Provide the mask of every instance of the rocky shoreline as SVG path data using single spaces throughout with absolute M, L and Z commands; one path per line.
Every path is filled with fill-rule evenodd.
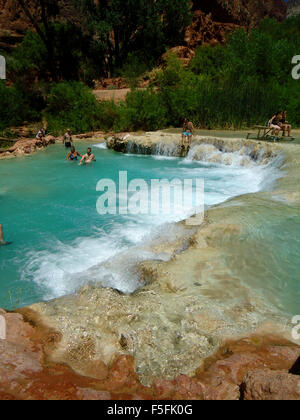
M 172 240 L 155 241 L 144 245 L 153 251 L 169 253 L 169 261 L 146 261 L 137 268 L 144 286 L 131 295 L 124 295 L 114 290 L 88 285 L 72 296 L 67 296 L 51 302 L 36 304 L 14 313 L 0 312 L 7 320 L 8 339 L 0 342 L 2 356 L 0 360 L 0 399 L 151 399 L 252 400 L 300 399 L 299 386 L 299 371 L 300 343 L 292 339 L 292 325 L 288 317 L 246 285 L 240 276 L 228 262 L 227 253 L 242 237 L 245 223 L 256 226 L 255 210 L 263 205 L 271 208 L 283 199 L 292 206 L 300 204 L 300 192 L 293 188 L 299 173 L 300 153 L 297 146 L 267 144 L 249 140 L 200 137 L 194 139 L 199 148 L 194 158 L 203 158 L 211 147 L 221 153 L 212 153 L 218 163 L 221 155 L 226 157 L 225 162 L 230 163 L 230 153 L 238 151 L 244 156 L 245 166 L 252 162 L 264 164 L 284 153 L 286 176 L 278 181 L 275 191 L 265 191 L 233 199 L 208 211 L 203 225 L 194 230 L 181 223 L 176 227 Z M 139 135 L 120 134 L 106 138 L 108 148 L 122 152 L 181 156 L 180 136 L 158 132 Z
M 30 155 L 37 151 L 56 143 L 56 139 L 52 136 L 46 136 L 44 145 L 40 139 L 34 139 L 22 138 L 16 141 L 13 146 L 5 150 L 0 152 L 0 159 L 13 158 L 23 156 Z
M 13 146 L 5 150 L 0 151 L 0 159 L 6 159 L 20 157 L 29 156 L 35 153 L 36 151 L 45 149 L 49 146 L 54 144 L 58 144 L 63 142 L 63 136 L 55 137 L 51 135 L 45 136 L 45 141 L 44 145 L 40 139 L 23 137 L 18 139 L 13 145 Z M 102 132 L 92 132 L 94 133 L 89 133 L 74 135 L 73 138 L 74 141 L 83 140 L 91 140 L 100 139 L 104 141 L 106 135 Z
M 158 377 L 150 388 L 142 385 L 136 372 L 136 363 L 133 357 L 119 353 L 110 365 L 105 365 L 100 359 L 91 366 L 92 371 L 90 375 L 79 375 L 66 365 L 49 361 L 51 353 L 61 338 L 58 333 L 37 322 L 34 315 L 27 310 L 19 311 L 22 313 L 10 313 L 0 310 L 0 315 L 6 319 L 8 335 L 6 340 L 0 340 L 0 400 L 134 400 L 138 399 L 151 400 L 194 400 L 291 400 L 300 399 L 299 382 L 299 366 L 300 348 L 276 336 L 253 335 L 249 338 L 228 342 L 212 357 L 207 360 L 193 376 L 181 375 L 170 381 Z

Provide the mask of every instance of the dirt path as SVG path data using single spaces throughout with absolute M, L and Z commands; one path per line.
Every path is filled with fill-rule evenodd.
M 130 88 L 125 88 L 127 89 L 118 89 L 98 90 L 94 90 L 93 92 L 96 97 L 98 101 L 102 102 L 103 101 L 108 101 L 112 100 L 116 102 L 119 102 L 125 100 L 126 96 L 131 90 Z
M 129 88 L 126 88 L 122 89 L 98 89 L 93 91 L 94 94 L 99 102 L 112 100 L 116 102 L 120 102 L 125 100 L 127 94 L 132 90 Z M 147 90 L 144 88 L 139 88 L 139 90 Z

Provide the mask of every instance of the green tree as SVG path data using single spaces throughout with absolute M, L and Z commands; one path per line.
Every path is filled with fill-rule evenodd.
M 101 47 L 106 50 L 106 63 L 110 73 L 116 68 L 121 68 L 126 61 L 129 53 L 136 51 L 143 52 L 146 56 L 157 57 L 164 52 L 166 47 L 180 44 L 184 39 L 184 32 L 186 27 L 190 22 L 191 17 L 189 0 L 100 0 L 96 2 L 92 0 L 74 0 L 81 9 L 88 16 L 89 27 L 93 32 Z
M 24 0 L 16 0 L 24 14 L 27 18 L 33 27 L 40 38 L 46 49 L 47 53 L 47 63 L 50 75 L 54 81 L 57 80 L 57 74 L 55 65 L 54 60 L 54 48 L 53 35 L 50 23 L 52 19 L 56 17 L 59 13 L 59 8 L 57 0 L 33 0 L 29 3 Z

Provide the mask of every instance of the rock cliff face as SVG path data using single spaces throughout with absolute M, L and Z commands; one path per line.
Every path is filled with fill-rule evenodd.
M 280 21 L 284 20 L 286 16 L 287 6 L 283 0 L 253 0 L 249 1 L 245 0 L 194 0 L 193 13 L 193 24 L 187 29 L 186 42 L 192 49 L 204 43 L 213 45 L 225 41 L 225 34 L 241 26 L 250 29 L 254 27 L 263 19 L 268 16 L 276 19 Z
M 224 41 L 226 32 L 234 29 L 236 25 L 250 28 L 255 26 L 266 16 L 274 17 L 280 21 L 286 17 L 286 3 L 282 0 L 193 0 L 193 7 L 194 16 L 192 26 L 188 29 L 186 38 L 187 44 L 193 48 L 202 43 L 218 43 Z M 21 41 L 26 30 L 30 29 L 30 26 L 20 9 L 16 0 L 0 0 L 0 49 L 8 50 Z M 79 12 L 75 9 L 71 0 L 58 0 L 60 7 L 60 18 L 64 20 L 72 18 L 80 22 Z
M 24 15 L 24 13 L 19 5 L 17 0 L 0 0 L 0 49 L 7 51 L 21 42 L 26 32 L 32 28 L 28 20 Z M 59 19 L 65 21 L 72 20 L 79 24 L 82 20 L 79 11 L 74 8 L 73 0 L 56 0 L 60 8 L 60 12 Z M 32 0 L 26 2 L 29 6 L 33 4 Z
M 26 20 L 20 15 L 20 11 L 16 4 L 13 0 L 0 0 L 0 49 L 7 50 L 21 41 L 25 33 L 29 26 Z

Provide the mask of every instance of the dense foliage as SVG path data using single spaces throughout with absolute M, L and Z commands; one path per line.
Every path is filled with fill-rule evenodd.
M 104 62 L 104 67 L 107 73 L 113 74 L 117 70 L 123 67 L 127 60 L 129 55 L 136 55 L 140 62 L 152 65 L 154 60 L 165 52 L 165 48 L 180 45 L 184 42 L 185 29 L 191 21 L 190 0 L 100 0 L 96 2 L 92 0 L 73 0 L 81 9 L 88 22 L 90 31 L 94 36 L 100 50 L 105 51 Z
M 108 2 L 98 2 L 99 7 L 89 0 L 77 0 L 89 18 L 89 30 L 84 34 L 77 25 L 53 22 L 47 27 L 52 34 L 53 47 L 52 51 L 57 81 L 50 78 L 47 48 L 38 33 L 28 33 L 23 42 L 7 59 L 10 80 L 14 83 L 10 88 L 0 84 L 0 128 L 40 119 L 42 113 L 47 117 L 50 131 L 54 134 L 61 133 L 67 126 L 77 133 L 96 129 L 125 131 L 142 129 L 149 130 L 181 125 L 185 116 L 192 119 L 197 126 L 204 128 L 233 128 L 248 127 L 256 123 L 264 124 L 277 110 L 287 108 L 290 122 L 295 126 L 300 126 L 300 82 L 291 79 L 292 57 L 300 54 L 300 17 L 290 18 L 281 24 L 271 19 L 265 20 L 249 34 L 241 28 L 230 35 L 225 45 L 199 47 L 188 68 L 184 67 L 176 57 L 170 54 L 166 66 L 151 73 L 151 87 L 146 90 L 133 90 L 122 104 L 117 105 L 110 102 L 98 104 L 87 87 L 105 68 L 122 73 L 134 81 L 137 75 L 148 71 L 149 63 L 156 63 L 157 58 L 165 48 L 180 42 L 183 30 L 189 19 L 185 1 L 150 1 L 115 0 Z M 176 6 L 181 12 L 180 24 L 176 29 L 172 24 Z M 116 42 L 110 45 L 107 36 L 112 30 Z M 165 19 L 157 19 L 163 10 Z M 99 4 L 105 4 L 104 13 Z
M 55 135 L 62 133 L 69 127 L 74 132 L 87 132 L 96 129 L 99 125 L 99 111 L 98 104 L 95 98 L 90 92 L 88 88 L 83 84 L 79 82 L 62 82 L 57 84 L 53 84 L 47 97 L 46 117 L 48 124 L 48 131 Z
M 43 100 L 38 92 L 33 91 L 29 92 L 23 89 L 22 85 L 18 84 L 12 87 L 6 87 L 3 81 L 0 81 L 0 131 L 1 131 L 10 126 L 15 126 L 23 124 L 26 121 L 38 121 L 41 117 L 41 110 L 44 105 Z
M 291 76 L 292 64 L 292 57 L 300 54 L 300 16 L 289 19 L 281 24 L 268 18 L 249 35 L 246 31 L 241 29 L 234 32 L 229 38 L 226 45 L 217 47 L 203 46 L 199 47 L 194 58 L 187 69 L 174 57 L 170 56 L 166 68 L 158 73 L 155 83 L 157 90 L 150 90 L 146 92 L 136 91 L 129 95 L 125 103 L 120 106 L 114 124 L 114 129 L 127 130 L 143 129 L 151 131 L 160 127 L 179 126 L 185 116 L 191 118 L 197 126 L 204 128 L 235 128 L 248 127 L 255 124 L 265 124 L 276 111 L 287 109 L 290 120 L 294 126 L 300 126 L 300 81 L 293 80 Z

